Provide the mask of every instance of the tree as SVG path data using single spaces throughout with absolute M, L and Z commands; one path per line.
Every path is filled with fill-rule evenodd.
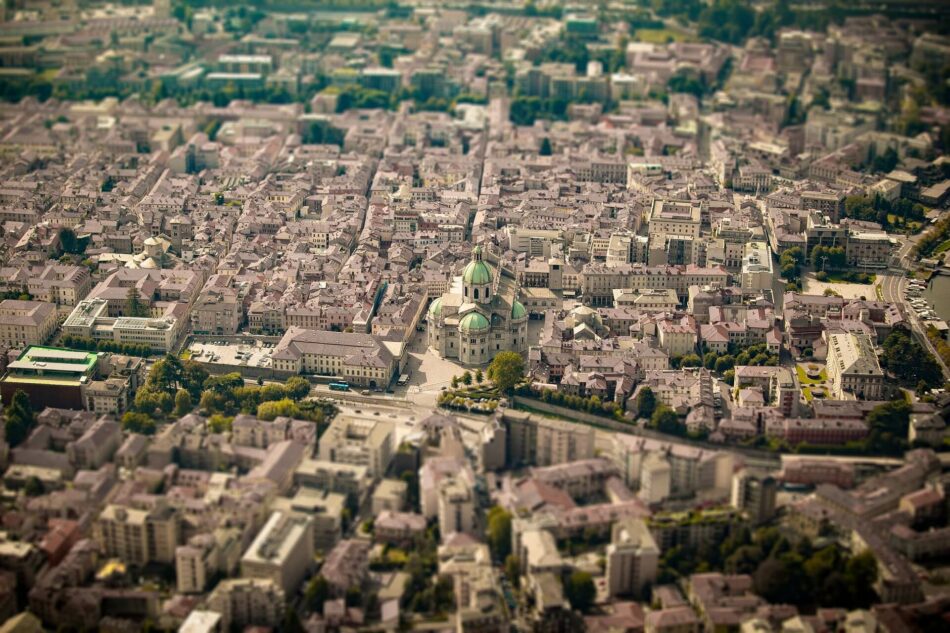
M 74 230 L 68 227 L 64 227 L 59 230 L 58 235 L 61 250 L 64 253 L 76 255 L 81 255 L 85 250 L 88 239 L 78 239 Z
M 146 317 L 149 313 L 149 309 L 147 305 L 143 303 L 136 286 L 130 286 L 126 296 L 126 303 L 125 308 L 126 316 L 133 317 Z
M 900 383 L 909 387 L 916 387 L 922 382 L 932 389 L 943 384 L 942 372 L 938 363 L 926 349 L 910 334 L 906 328 L 898 326 L 894 328 L 882 344 L 884 352 L 882 360 L 884 365 L 889 372 L 893 373 Z
M 771 556 L 758 566 L 753 576 L 755 592 L 773 603 L 784 603 L 790 578 L 787 566 L 780 558 Z
M 179 417 L 184 416 L 192 410 L 193 406 L 191 397 L 188 391 L 184 389 L 179 389 L 175 396 L 175 415 Z
M 451 385 L 453 389 L 457 389 L 459 385 L 459 380 L 458 376 L 453 376 L 451 380 Z
M 868 414 L 867 421 L 869 429 L 869 434 L 866 441 L 866 448 L 872 452 L 888 454 L 899 454 L 905 449 L 909 426 L 911 407 L 905 400 L 901 399 L 879 405 Z
M 520 584 L 520 575 L 521 566 L 519 557 L 514 554 L 510 554 L 505 560 L 505 573 L 511 585 L 517 589 Z
M 552 146 L 549 138 L 544 137 L 541 142 L 539 151 L 539 155 L 544 156 L 552 156 L 553 152 Z
M 286 398 L 280 400 L 265 402 L 261 403 L 257 410 L 257 417 L 262 420 L 272 421 L 277 417 L 283 416 L 290 417 L 299 417 L 299 407 L 291 400 Z
M 800 279 L 800 268 L 803 263 L 805 258 L 804 253 L 800 247 L 793 247 L 784 251 L 780 257 L 780 265 L 782 277 L 790 282 L 795 283 Z
M 176 393 L 184 376 L 184 366 L 180 359 L 168 353 L 164 358 L 154 363 L 146 381 L 146 385 L 158 391 L 162 391 L 171 394 Z
M 230 433 L 232 428 L 233 417 L 226 416 L 217 413 L 212 415 L 208 419 L 208 427 L 211 432 L 217 434 Z
M 204 385 L 204 390 L 213 392 L 227 397 L 231 397 L 237 388 L 244 386 L 244 381 L 241 375 L 235 371 L 230 373 L 217 376 L 211 376 L 206 379 Z
M 329 598 L 330 592 L 329 584 L 323 575 L 319 574 L 311 579 L 307 586 L 304 597 L 307 607 L 313 611 L 318 613 L 322 613 L 324 603 Z
M 480 368 L 478 369 L 477 369 L 474 375 L 475 382 L 480 385 L 484 382 L 484 376 L 483 372 Z
M 275 384 L 268 384 L 261 388 L 260 389 L 260 402 L 267 402 L 285 399 L 289 397 L 287 390 L 283 385 Z M 243 387 L 243 379 L 241 385 Z
M 583 613 L 589 612 L 594 603 L 596 595 L 596 588 L 591 574 L 581 571 L 574 571 L 568 579 L 565 589 L 565 594 L 573 608 Z
M 284 633 L 305 633 L 306 629 L 304 629 L 297 612 L 293 607 L 288 605 L 285 610 L 284 616 L 281 628 L 280 630 Z
M 286 392 L 293 400 L 298 401 L 309 395 L 311 388 L 309 381 L 302 377 L 298 376 L 292 376 L 286 381 L 285 386 Z
M 461 381 L 464 385 L 468 386 L 472 384 L 473 380 L 472 374 L 468 371 L 465 371 L 462 376 Z
M 672 409 L 664 405 L 660 405 L 654 412 L 651 418 L 650 426 L 664 433 L 683 436 L 686 432 L 686 427 L 680 422 L 679 417 Z
M 498 388 L 501 393 L 510 393 L 515 386 L 524 379 L 524 360 L 521 355 L 515 352 L 505 351 L 496 355 L 490 364 L 488 370 L 488 377 Z
M 487 513 L 487 540 L 495 560 L 502 561 L 506 559 L 511 552 L 511 527 L 512 517 L 510 513 L 500 506 L 495 506 Z
M 636 403 L 638 415 L 645 418 L 651 418 L 655 412 L 657 402 L 656 397 L 652 389 L 645 385 L 637 394 Z
M 187 390 L 191 396 L 193 401 L 197 401 L 200 397 L 205 381 L 209 378 L 209 373 L 199 362 L 189 359 L 178 362 L 179 372 L 179 379 L 181 386 Z M 171 364 L 174 366 L 174 361 L 179 359 L 174 359 Z
M 25 481 L 23 490 L 25 495 L 29 497 L 35 497 L 43 495 L 45 492 L 45 487 L 40 479 L 35 476 L 31 476 Z
M 26 440 L 35 423 L 35 416 L 27 392 L 17 389 L 11 399 L 11 403 L 5 410 L 6 419 L 5 426 L 6 440 L 10 447 L 15 447 Z
M 720 373 L 724 373 L 729 370 L 733 368 L 735 363 L 734 358 L 730 355 L 726 355 L 718 358 L 715 363 L 715 371 Z
M 136 393 L 133 403 L 135 410 L 142 413 L 152 414 L 161 409 L 161 397 L 164 393 L 159 391 L 152 386 L 147 385 L 140 388 Z
M 689 367 L 698 367 L 702 366 L 703 361 L 696 353 L 684 355 L 680 360 L 680 367 L 688 368 Z
M 128 411 L 121 417 L 121 426 L 126 432 L 139 433 L 145 435 L 153 435 L 156 430 L 156 424 L 154 419 L 146 413 Z

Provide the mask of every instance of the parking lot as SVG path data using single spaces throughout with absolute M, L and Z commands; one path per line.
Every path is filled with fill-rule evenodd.
M 242 342 L 216 341 L 206 342 L 192 342 L 186 350 L 192 359 L 205 364 L 219 364 L 224 366 L 269 369 L 271 365 L 271 357 L 275 343 L 267 343 L 257 340 L 250 340 Z

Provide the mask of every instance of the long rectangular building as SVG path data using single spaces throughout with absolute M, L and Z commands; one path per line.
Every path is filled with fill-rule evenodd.
M 272 357 L 275 371 L 290 374 L 305 373 L 339 377 L 352 384 L 370 387 L 382 387 L 388 385 L 398 370 L 398 361 L 379 337 L 363 334 L 313 330 L 291 327 L 276 346 Z

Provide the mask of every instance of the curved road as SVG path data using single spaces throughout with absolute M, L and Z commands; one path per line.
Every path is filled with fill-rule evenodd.
M 908 306 L 903 294 L 907 284 L 907 279 L 903 270 L 896 271 L 892 269 L 878 274 L 879 284 L 883 301 L 898 305 L 902 313 L 907 320 L 920 343 L 933 355 L 942 369 L 945 379 L 950 380 L 950 370 L 944 362 L 926 335 L 925 327 L 918 318 L 916 312 Z M 910 246 L 909 242 L 904 246 Z

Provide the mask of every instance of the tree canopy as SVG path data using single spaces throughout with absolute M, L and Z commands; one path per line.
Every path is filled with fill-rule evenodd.
M 28 394 L 21 390 L 16 390 L 9 405 L 5 410 L 5 433 L 6 440 L 10 447 L 15 447 L 22 443 L 29 435 L 35 423 L 35 417 Z
M 495 506 L 487 513 L 487 540 L 493 555 L 496 560 L 501 561 L 505 560 L 511 553 L 511 525 L 512 517 L 510 513 L 500 506 Z
M 921 382 L 931 388 L 937 387 L 943 383 L 942 371 L 936 360 L 916 339 L 905 327 L 896 327 L 883 342 L 882 347 L 884 352 L 882 360 L 886 369 L 895 376 L 902 385 L 915 389 Z
M 510 351 L 504 351 L 496 355 L 488 367 L 488 377 L 499 389 L 502 393 L 509 393 L 524 377 L 525 366 L 523 357 L 518 353 Z
M 589 612 L 593 606 L 596 595 L 596 588 L 591 574 L 583 571 L 574 571 L 567 580 L 564 588 L 564 592 L 570 603 L 573 608 L 583 613 Z

